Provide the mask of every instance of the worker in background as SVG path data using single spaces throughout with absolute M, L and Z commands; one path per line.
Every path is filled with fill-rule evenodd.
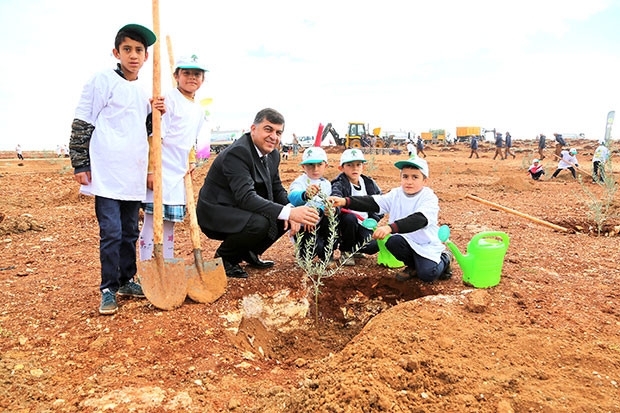
M 493 159 L 494 160 L 496 159 L 499 154 L 500 159 L 503 160 L 505 159 L 502 153 L 503 142 L 503 138 L 501 133 L 496 133 L 495 140 L 495 153 Z
M 555 150 L 555 156 L 560 157 L 562 150 L 563 147 L 567 146 L 566 142 L 563 138 L 561 134 L 555 133 L 554 134 L 555 139 L 556 143 Z
M 546 137 L 545 135 L 541 133 L 538 138 L 537 140 L 538 144 L 538 151 L 540 160 L 542 160 L 545 158 L 544 154 L 544 150 L 546 146 Z
M 426 155 L 424 151 L 424 143 L 423 139 L 419 136 L 418 135 L 417 140 L 416 147 L 418 156 L 421 154 L 425 159 L 426 157 Z
M 469 158 L 473 158 L 471 157 L 475 154 L 477 159 L 478 157 L 479 159 L 478 148 L 478 137 L 475 135 L 471 135 L 470 140 L 470 144 L 471 152 Z
M 512 142 L 511 136 L 509 132 L 506 132 L 505 141 L 505 158 L 506 160 L 510 154 L 515 160 L 515 154 L 511 152 Z

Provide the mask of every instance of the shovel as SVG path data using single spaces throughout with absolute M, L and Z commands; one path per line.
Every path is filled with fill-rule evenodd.
M 194 258 L 194 265 L 190 265 L 186 266 L 187 281 L 187 295 L 193 300 L 200 303 L 211 303 L 215 301 L 225 293 L 227 285 L 227 280 L 223 263 L 221 258 L 206 262 L 203 261 L 202 252 L 200 242 L 200 230 L 198 226 L 196 212 L 192 181 L 189 171 L 185 176 L 186 202 L 190 220 L 190 234 L 192 243 Z
M 188 171 L 185 175 L 184 180 L 186 195 L 186 204 L 189 215 L 190 225 L 190 235 L 192 243 L 194 258 L 194 265 L 190 265 L 186 266 L 187 285 L 187 296 L 194 301 L 201 303 L 212 303 L 224 294 L 227 286 L 227 280 L 221 257 L 212 261 L 204 262 L 200 243 L 200 231 L 197 220 L 192 180 L 188 166 Z M 172 44 L 170 36 L 166 36 L 167 45 L 170 67 L 173 83 L 173 87 L 177 87 L 174 77 L 174 62 Z
M 147 299 L 157 308 L 164 310 L 169 310 L 182 306 L 187 294 L 187 278 L 185 274 L 185 265 L 182 259 L 165 260 L 163 256 L 163 215 L 162 182 L 161 135 L 161 114 L 158 110 L 154 110 L 152 116 L 153 129 L 152 144 L 152 152 L 154 168 L 154 191 L 153 214 L 154 236 L 154 259 L 139 262 L 139 267 L 142 289 Z M 159 0 L 153 0 L 153 28 L 158 40 L 153 46 L 153 95 L 158 97 L 161 93 L 160 82 L 161 71 L 160 64 L 159 19 Z

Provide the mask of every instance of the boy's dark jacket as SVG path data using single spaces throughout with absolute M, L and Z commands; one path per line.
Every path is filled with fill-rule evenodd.
M 340 173 L 335 179 L 331 181 L 332 189 L 331 195 L 344 198 L 352 196 L 351 187 L 350 182 L 344 173 Z M 359 176 L 364 182 L 366 190 L 368 195 L 378 195 L 382 194 L 381 190 L 373 179 L 363 174 Z M 368 217 L 374 219 L 378 222 L 382 219 L 383 215 L 375 212 L 370 212 Z

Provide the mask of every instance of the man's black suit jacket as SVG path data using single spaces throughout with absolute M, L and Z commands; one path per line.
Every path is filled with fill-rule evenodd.
M 269 218 L 271 222 L 275 222 L 284 205 L 288 203 L 288 194 L 282 184 L 279 174 L 280 153 L 276 148 L 267 155 L 268 169 L 262 163 L 249 133 L 246 133 L 217 156 L 212 164 L 199 193 L 197 204 L 197 219 L 201 228 L 210 238 L 214 238 L 212 232 L 227 234 L 240 233 L 246 225 L 253 214 L 259 214 Z

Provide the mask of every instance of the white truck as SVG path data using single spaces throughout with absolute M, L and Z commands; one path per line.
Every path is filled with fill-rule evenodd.
M 243 130 L 230 130 L 222 131 L 218 130 L 211 132 L 210 148 L 211 152 L 217 154 L 227 147 L 229 145 L 242 136 L 246 132 Z

